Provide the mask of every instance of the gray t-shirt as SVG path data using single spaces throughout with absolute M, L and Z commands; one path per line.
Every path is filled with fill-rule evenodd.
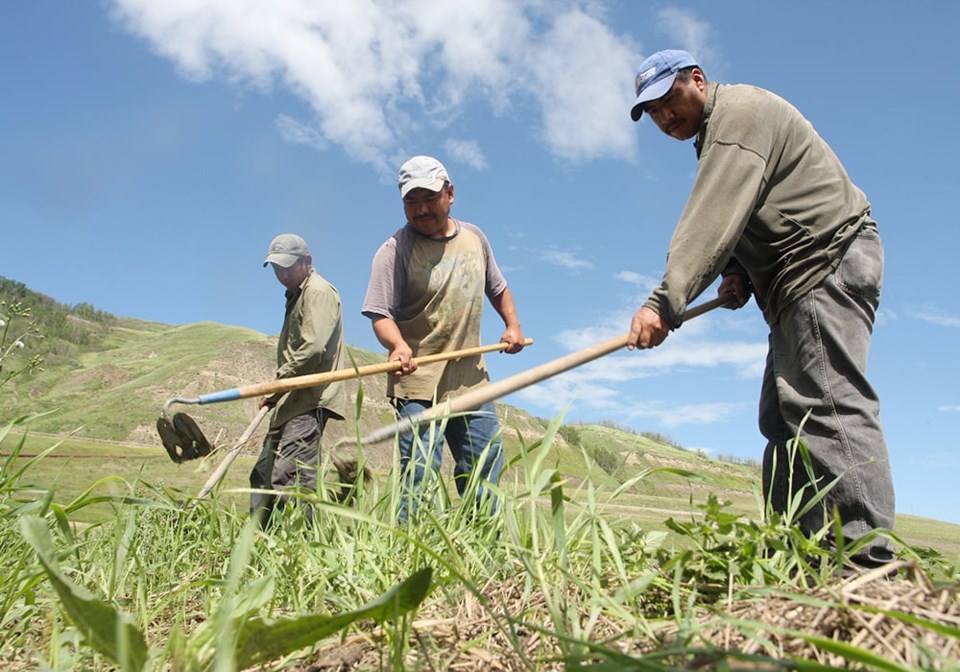
M 399 230 L 378 249 L 373 261 L 370 280 L 362 309 L 364 315 L 372 319 L 387 317 L 396 322 L 404 339 L 413 350 L 414 357 L 478 346 L 484 297 L 497 297 L 506 289 L 507 284 L 495 261 L 491 246 L 480 228 L 468 223 L 456 221 L 455 233 L 448 238 L 436 240 L 421 235 L 408 225 Z M 407 399 L 441 400 L 487 383 L 488 375 L 482 355 L 422 365 L 411 375 L 400 377 L 388 376 L 388 396 Z

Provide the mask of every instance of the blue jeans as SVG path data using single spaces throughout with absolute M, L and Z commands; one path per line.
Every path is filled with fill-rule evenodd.
M 799 435 L 808 447 L 817 487 L 822 490 L 836 479 L 840 479 L 819 505 L 797 523 L 808 533 L 819 531 L 838 508 L 845 540 L 854 541 L 875 528 L 893 528 L 895 508 L 894 491 L 887 447 L 879 417 L 879 399 L 866 377 L 869 346 L 880 293 L 883 270 L 883 246 L 875 228 L 863 228 L 851 242 L 836 270 L 815 288 L 784 310 L 777 323 L 771 327 L 767 363 L 761 392 L 759 422 L 761 432 L 768 441 L 763 460 L 763 492 L 774 511 L 785 512 L 791 497 L 809 501 L 814 487 L 798 455 L 788 455 L 785 442 L 797 435 L 805 415 L 811 413 Z M 864 564 L 877 564 L 893 559 L 887 540 L 879 537 L 853 559 Z
M 463 498 L 473 470 L 477 470 L 479 479 L 474 502 L 479 509 L 486 499 L 491 499 L 490 512 L 495 512 L 498 504 L 496 496 L 487 486 L 498 483 L 503 466 L 503 456 L 499 422 L 493 402 L 489 402 L 469 414 L 448 419 L 442 436 L 437 435 L 443 421 L 423 423 L 415 431 L 402 434 L 399 439 L 401 478 L 401 495 L 398 519 L 400 523 L 405 523 L 411 513 L 416 516 L 426 471 L 438 472 L 441 466 L 444 440 L 448 443 L 454 460 L 454 479 L 458 494 Z M 431 402 L 420 400 L 406 400 L 396 399 L 395 403 L 399 418 L 408 418 L 424 411 L 432 406 Z

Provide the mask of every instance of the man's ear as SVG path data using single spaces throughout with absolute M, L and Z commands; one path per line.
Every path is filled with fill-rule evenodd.
M 693 80 L 699 91 L 704 92 L 706 91 L 707 82 L 704 74 L 698 67 L 694 67 L 691 73 L 691 79 Z

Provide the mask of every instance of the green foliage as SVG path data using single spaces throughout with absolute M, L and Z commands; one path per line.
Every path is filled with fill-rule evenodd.
M 616 430 L 615 431 L 632 434 L 636 434 L 637 432 L 628 426 L 620 422 L 609 419 L 605 419 L 597 423 L 601 426 Z
M 701 515 L 691 517 L 689 521 L 677 521 L 671 518 L 666 521 L 667 527 L 689 543 L 679 552 L 659 556 L 664 569 L 673 573 L 687 588 L 715 598 L 725 594 L 731 581 L 738 585 L 752 585 L 791 584 L 800 576 L 819 576 L 817 567 L 810 564 L 813 558 L 830 559 L 816 539 L 810 539 L 778 514 L 770 512 L 759 522 L 725 510 L 728 504 L 711 494 L 705 504 L 697 505 Z
M 612 447 L 602 442 L 585 442 L 576 426 L 570 425 L 562 425 L 557 429 L 557 433 L 570 447 L 582 449 L 590 459 L 606 473 L 610 475 L 616 474 L 623 462 L 622 456 Z
M 20 480 L 31 464 L 35 464 L 39 457 L 29 460 L 19 459 L 24 447 L 23 435 L 16 440 L 11 439 L 11 432 L 25 425 L 29 417 L 19 417 L 0 426 L 0 445 L 7 454 L 0 463 L 0 562 L 4 563 L 3 577 L 0 581 L 0 651 L 23 648 L 27 639 L 27 624 L 37 619 L 40 613 L 34 597 L 39 578 L 28 560 L 27 545 L 18 530 L 17 521 L 20 516 L 39 510 L 46 510 L 53 495 L 52 490 L 38 501 L 32 498 L 24 502 L 20 496 Z
M 679 448 L 683 448 L 675 440 L 668 436 L 659 432 L 641 432 L 640 435 L 655 442 Z
M 147 645 L 143 635 L 130 618 L 107 603 L 94 597 L 85 589 L 72 583 L 60 569 L 46 522 L 41 518 L 25 515 L 20 522 L 23 536 L 36 552 L 66 612 L 91 646 L 107 656 L 119 666 L 121 670 L 138 672 L 143 669 L 147 656 Z
M 118 319 L 109 313 L 98 309 L 88 303 L 81 303 L 71 307 L 60 303 L 49 297 L 31 290 L 22 283 L 0 276 L 0 300 L 10 303 L 20 303 L 29 308 L 38 326 L 43 333 L 54 339 L 62 339 L 80 346 L 92 338 L 103 331 L 103 327 L 118 323 Z M 84 326 L 78 324 L 81 320 L 91 324 Z
M 748 457 L 744 457 L 733 455 L 719 454 L 715 459 L 732 464 L 740 465 L 744 465 L 759 471 L 761 467 L 761 463 L 756 458 Z
M 188 636 L 175 632 L 167 651 L 174 668 L 186 672 L 204 672 L 208 670 L 235 670 L 268 663 L 338 632 L 361 619 L 371 619 L 382 623 L 402 618 L 417 608 L 430 591 L 432 571 L 429 567 L 420 570 L 379 597 L 358 609 L 334 615 L 310 615 L 272 620 L 261 617 L 258 612 L 267 607 L 273 595 L 273 580 L 269 576 L 251 581 L 244 580 L 252 550 L 255 522 L 249 522 L 244 528 L 232 552 L 226 578 L 224 594 L 211 617 Z M 35 516 L 24 516 L 20 521 L 23 536 L 35 551 L 69 618 L 80 631 L 85 642 L 115 663 L 121 670 L 137 672 L 143 669 L 151 652 L 153 658 L 160 658 L 162 654 L 150 650 L 143 633 L 131 618 L 112 604 L 96 598 L 87 590 L 71 581 L 61 569 L 46 520 Z
M 7 301 L 0 301 L 0 387 L 18 376 L 42 367 L 43 359 L 39 354 L 34 353 L 24 356 L 19 352 L 38 342 L 42 337 L 35 321 L 31 317 L 31 310 L 17 300 L 7 305 Z
M 695 620 L 720 597 L 750 597 L 761 587 L 805 586 L 832 558 L 821 554 L 822 567 L 804 564 L 818 546 L 785 520 L 769 513 L 758 522 L 730 509 L 727 502 L 712 494 L 701 504 L 691 499 L 689 520 L 668 519 L 669 534 L 639 525 L 633 512 L 624 515 L 623 498 L 643 481 L 697 477 L 689 469 L 645 469 L 608 488 L 596 485 L 600 470 L 590 461 L 576 482 L 558 467 L 555 439 L 561 426 L 558 418 L 531 444 L 523 439 L 497 491 L 502 499 L 498 514 L 474 508 L 472 491 L 480 485 L 475 474 L 462 501 L 448 495 L 438 480 L 432 504 L 403 528 L 395 525 L 398 480 L 393 476 L 358 489 L 353 507 L 342 506 L 325 492 L 290 494 L 316 507 L 315 523 L 307 525 L 299 507 L 290 507 L 269 529 L 260 530 L 233 506 L 210 498 L 184 509 L 179 493 L 136 478 L 129 483 L 108 475 L 61 505 L 52 491 L 28 497 L 23 478 L 51 457 L 11 457 L 3 465 L 0 549 L 6 580 L 0 586 L 0 646 L 50 669 L 191 670 L 287 669 L 312 644 L 357 629 L 379 649 L 381 668 L 447 669 L 459 650 L 412 626 L 411 615 L 428 609 L 426 620 L 473 613 L 474 622 L 457 623 L 467 632 L 475 621 L 489 631 L 457 646 L 486 648 L 496 641 L 527 670 L 563 663 L 574 669 L 679 669 L 693 660 L 738 661 L 749 667 L 785 670 L 771 653 L 740 656 L 696 640 Z M 614 647 L 609 624 L 616 622 L 617 636 L 638 643 L 656 641 L 660 620 L 666 618 L 681 628 L 675 643 L 644 653 Z M 855 646 L 815 642 L 856 664 L 870 665 L 874 655 Z M 93 526 L 79 527 L 72 522 L 84 509 L 109 505 L 114 514 Z M 918 626 L 957 640 L 957 629 L 930 621 Z M 730 627 L 750 633 L 772 626 L 730 620 Z M 0 429 L 0 442 L 10 442 L 12 425 Z M 21 435 L 10 451 L 21 454 L 25 439 Z M 531 651 L 529 632 L 541 643 Z M 944 559 L 930 557 L 924 567 Z
M 619 470 L 624 460 L 617 451 L 610 447 L 604 444 L 598 444 L 592 446 L 587 449 L 587 453 L 597 464 L 602 469 L 607 473 L 613 475 Z
M 561 425 L 557 432 L 569 445 L 575 447 L 581 444 L 580 434 L 576 427 L 571 425 Z
M 43 337 L 31 338 L 28 342 L 32 353 L 38 356 L 49 365 L 75 362 L 76 358 L 80 353 L 96 344 L 119 319 L 84 302 L 71 307 L 31 290 L 21 283 L 0 276 L 0 303 L 5 303 L 9 306 L 18 306 L 29 314 L 32 328 Z
M 560 417 L 545 424 L 516 412 L 509 442 L 508 469 L 501 484 L 488 484 L 501 498 L 498 513 L 472 505 L 479 478 L 473 474 L 461 501 L 437 478 L 422 515 L 403 528 L 395 525 L 399 488 L 395 470 L 357 488 L 350 507 L 337 503 L 328 491 L 290 494 L 318 511 L 314 524 L 307 524 L 299 506 L 289 507 L 270 529 L 258 530 L 247 520 L 244 457 L 214 498 L 183 507 L 209 465 L 173 465 L 160 449 L 112 446 L 71 438 L 52 441 L 26 435 L 26 426 L 52 426 L 51 415 L 29 415 L 19 400 L 15 418 L 0 425 L 0 564 L 0 663 L 28 659 L 41 669 L 198 670 L 283 669 L 308 646 L 349 630 L 360 631 L 381 649 L 380 667 L 445 669 L 457 652 L 412 625 L 412 615 L 427 609 L 445 619 L 476 610 L 487 631 L 460 646 L 483 648 L 499 641 L 526 670 L 559 663 L 583 669 L 678 669 L 698 660 L 731 661 L 765 669 L 824 669 L 813 661 L 782 662 L 775 655 L 741 656 L 695 642 L 697 618 L 724 597 L 753 597 L 764 587 L 804 586 L 831 581 L 849 547 L 833 553 L 822 544 L 826 533 L 804 536 L 793 523 L 833 485 L 825 483 L 795 499 L 784 516 L 756 507 L 756 469 L 724 463 L 684 450 L 662 435 L 620 431 L 618 424 L 564 426 Z M 30 387 L 49 386 L 44 401 L 62 404 L 57 421 L 74 426 L 81 420 L 123 437 L 131 422 L 153 422 L 156 399 L 135 403 L 137 391 L 172 380 L 195 382 L 197 368 L 228 346 L 253 343 L 268 360 L 271 345 L 254 332 L 208 324 L 177 327 L 117 320 L 85 303 L 71 308 L 43 302 L 17 306 L 16 323 L 56 335 L 42 342 L 55 357 L 69 356 L 88 381 L 34 367 Z M 955 562 L 924 545 L 912 547 L 896 537 L 905 555 L 943 583 L 960 580 Z M 615 640 L 653 643 L 662 618 L 679 626 L 677 642 L 645 654 L 614 649 Z M 879 666 L 878 658 L 850 643 L 813 642 L 857 666 Z M 362 417 L 381 419 L 369 404 L 377 394 L 358 388 L 351 427 L 358 439 Z M 896 618 L 960 642 L 958 629 L 895 613 Z M 752 634 L 772 625 L 730 621 L 730 627 Z M 0 298 L 11 297 L 23 287 L 0 278 Z M 923 539 L 943 543 L 941 528 L 918 528 Z M 91 388 L 93 372 L 112 371 L 116 378 Z M 360 366 L 373 356 L 354 348 L 350 355 Z M 540 643 L 535 651 L 525 648 L 531 632 Z M 663 521 L 663 509 L 685 511 Z M 803 442 L 793 442 L 804 468 Z M 543 434 L 531 443 L 532 428 Z

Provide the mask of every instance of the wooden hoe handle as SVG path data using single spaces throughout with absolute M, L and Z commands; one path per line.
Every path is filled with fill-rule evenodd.
M 432 421 L 444 416 L 474 410 L 484 404 L 611 353 L 626 346 L 629 333 L 621 335 L 559 358 L 474 390 L 427 409 L 420 413 L 374 431 L 361 439 L 363 445 L 374 444 L 393 438 L 396 434 L 410 431 L 415 424 Z M 725 296 L 705 302 L 684 312 L 683 320 L 688 320 L 731 302 L 733 297 Z
M 275 394 L 382 373 L 387 373 L 399 370 L 402 365 L 398 359 L 389 362 L 295 377 L 242 386 L 189 398 L 179 397 L 168 400 L 164 407 L 164 416 L 169 415 L 169 407 L 175 403 L 188 404 L 207 404 Z M 508 343 L 501 343 L 486 345 L 418 357 L 414 360 L 419 364 L 450 360 L 507 349 Z M 524 345 L 531 345 L 534 340 L 529 338 L 524 341 Z

